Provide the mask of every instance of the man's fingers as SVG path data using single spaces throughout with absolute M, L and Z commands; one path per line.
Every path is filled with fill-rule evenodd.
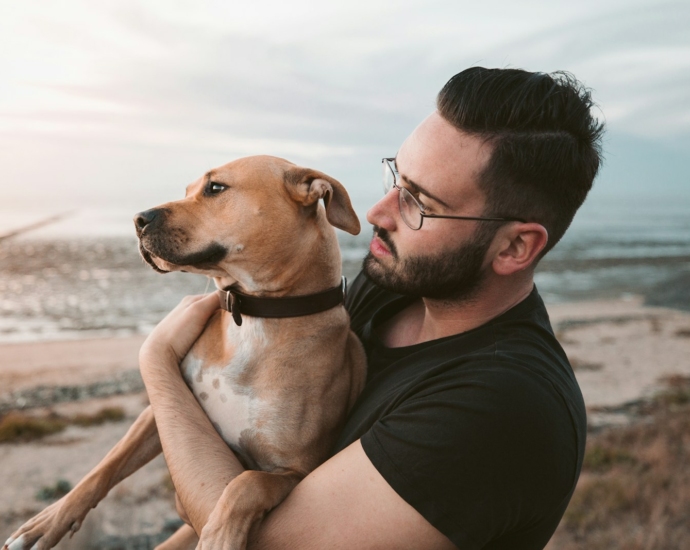
M 171 319 L 175 319 L 191 315 L 198 318 L 207 320 L 214 311 L 220 307 L 220 295 L 216 292 L 208 294 L 194 295 L 190 295 L 183 297 L 179 304 L 166 316 Z
M 171 352 L 178 363 L 188 352 L 207 324 L 213 313 L 219 309 L 220 305 L 219 295 L 215 292 L 210 294 L 188 296 L 182 299 L 178 306 L 159 323 L 146 340 L 140 351 L 140 366 L 144 366 Z
M 173 332 L 168 336 L 178 335 L 175 337 L 187 335 L 192 338 L 190 344 L 195 340 L 214 312 L 220 308 L 220 300 L 216 292 L 210 294 L 189 296 L 185 297 L 175 310 L 164 319 L 160 325 L 161 329 L 166 333 Z
M 181 300 L 180 306 L 189 307 L 195 305 L 200 305 L 204 306 L 204 309 L 209 308 L 211 304 L 215 303 L 215 307 L 211 311 L 220 307 L 220 295 L 217 291 L 206 294 L 192 295 L 186 296 Z
M 205 312 L 207 310 L 212 312 L 221 307 L 221 297 L 219 292 L 216 291 L 208 294 L 202 295 L 198 301 L 199 305 L 204 307 Z
M 180 302 L 177 307 L 182 309 L 190 306 L 208 296 L 208 294 L 199 294 L 197 295 L 188 295 L 182 298 Z
M 195 299 L 189 303 L 188 308 L 192 309 L 194 315 L 197 319 L 205 324 L 213 313 L 221 307 L 220 298 L 219 294 L 216 291 L 210 294 L 192 297 Z

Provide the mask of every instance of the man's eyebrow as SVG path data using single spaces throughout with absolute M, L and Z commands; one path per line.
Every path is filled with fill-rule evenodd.
M 450 209 L 451 207 L 441 199 L 434 195 L 429 192 L 420 185 L 402 174 L 398 170 L 398 173 L 405 182 L 414 192 L 418 194 L 422 194 L 432 199 L 440 204 L 446 208 Z M 396 158 L 396 170 L 397 168 L 397 156 Z

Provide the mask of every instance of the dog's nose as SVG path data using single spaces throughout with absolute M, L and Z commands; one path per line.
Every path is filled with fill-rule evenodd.
M 138 213 L 134 218 L 134 221 L 137 231 L 141 231 L 157 217 L 159 213 L 159 209 L 152 209 Z

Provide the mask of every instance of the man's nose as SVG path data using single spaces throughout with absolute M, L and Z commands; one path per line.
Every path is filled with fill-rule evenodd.
M 394 187 L 388 192 L 367 211 L 366 218 L 369 223 L 386 229 L 389 231 L 395 230 L 399 217 L 398 192 Z

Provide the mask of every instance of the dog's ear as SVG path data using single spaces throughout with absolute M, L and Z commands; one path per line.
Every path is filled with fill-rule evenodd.
M 333 226 L 355 235 L 360 232 L 360 223 L 350 201 L 349 196 L 340 182 L 321 172 L 305 168 L 296 167 L 285 171 L 284 180 L 289 194 L 295 201 L 306 207 L 316 206 L 319 199 L 323 198 L 328 221 Z

